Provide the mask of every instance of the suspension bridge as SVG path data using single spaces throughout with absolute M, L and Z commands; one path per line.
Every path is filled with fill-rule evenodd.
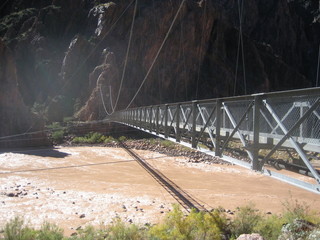
M 106 118 L 104 122 L 117 122 L 181 144 L 213 156 L 217 156 L 231 163 L 242 166 L 305 189 L 320 194 L 320 88 L 306 89 L 223 98 L 175 103 L 131 108 L 116 112 Z M 281 168 L 305 175 L 307 179 L 306 181 L 281 173 Z M 230 149 L 238 150 L 242 153 L 237 157 L 229 155 Z

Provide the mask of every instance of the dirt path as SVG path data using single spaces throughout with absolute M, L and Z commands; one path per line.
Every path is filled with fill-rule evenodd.
M 53 222 L 64 228 L 66 235 L 74 232 L 77 228 L 88 224 L 97 225 L 104 223 L 109 223 L 117 217 L 125 221 L 143 224 L 158 222 L 170 210 L 172 204 L 177 201 L 164 189 L 136 162 L 123 149 L 117 148 L 93 147 L 60 147 L 52 150 L 37 150 L 14 153 L 0 153 L 0 226 L 15 216 L 20 215 L 33 225 L 38 226 L 45 221 Z M 296 201 L 303 202 L 319 212 L 320 206 L 320 196 L 236 166 L 232 166 L 201 163 L 189 163 L 186 158 L 170 157 L 154 152 L 140 150 L 136 152 L 155 168 L 208 209 L 220 206 L 233 211 L 238 207 L 251 203 L 264 212 L 278 213 L 282 211 L 284 201 Z

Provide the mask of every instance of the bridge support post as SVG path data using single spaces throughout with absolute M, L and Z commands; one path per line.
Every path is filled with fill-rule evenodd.
M 168 104 L 165 104 L 164 120 L 164 132 L 165 138 L 168 138 L 169 134 L 168 121 Z
M 138 124 L 139 128 L 142 128 L 142 108 L 139 108 L 138 112 L 139 110 L 139 126 Z
M 177 104 L 176 115 L 176 142 L 180 142 L 181 135 L 180 132 L 180 108 L 181 104 Z
M 153 126 L 152 122 L 153 118 L 153 107 L 151 106 L 150 108 L 149 119 L 150 117 L 149 121 L 150 125 L 149 128 L 150 132 L 152 132 Z
M 191 137 L 192 143 L 192 148 L 196 148 L 197 147 L 196 134 L 196 126 L 197 110 L 197 101 L 193 101 L 192 104 L 192 133 Z
M 160 106 L 156 106 L 156 120 L 155 118 L 156 124 L 156 133 L 158 136 L 159 132 L 159 110 Z
M 130 118 L 131 120 L 130 116 L 131 118 L 131 111 L 128 111 L 127 118 L 128 125 L 129 124 L 131 124 Z
M 147 107 L 144 107 L 144 120 L 143 118 L 144 125 L 143 123 L 144 126 L 143 127 L 146 131 L 147 129 Z
M 250 150 L 252 154 L 252 170 L 259 171 L 263 170 L 262 169 L 262 167 L 259 161 L 259 155 L 260 145 L 259 141 L 260 123 L 260 111 L 262 103 L 261 96 L 262 95 L 255 95 L 254 99 L 253 116 L 253 144 L 251 149 Z
M 221 113 L 222 103 L 220 99 L 219 98 L 216 102 L 216 121 L 215 144 L 215 156 L 217 156 L 221 157 L 222 154 L 221 149 L 220 143 L 221 139 L 220 133 L 221 127 L 221 121 L 222 115 Z

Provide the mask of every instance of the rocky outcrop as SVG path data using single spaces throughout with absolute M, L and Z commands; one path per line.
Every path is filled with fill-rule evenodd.
M 102 65 L 97 66 L 89 76 L 89 89 L 91 93 L 89 99 L 84 106 L 75 116 L 81 120 L 93 120 L 100 119 L 105 116 L 112 114 L 115 107 L 117 95 L 119 95 L 115 91 L 111 92 L 113 88 L 114 90 L 119 88 L 119 76 L 118 69 L 116 65 L 113 53 L 106 50 L 104 50 L 102 55 L 103 61 Z
M 260 235 L 256 233 L 252 233 L 254 234 L 243 234 L 238 237 L 237 240 L 264 240 L 264 238 Z
M 41 130 L 43 130 L 43 122 L 35 115 L 30 112 L 23 102 L 22 98 L 18 89 L 18 85 L 15 61 L 9 48 L 0 40 L 0 86 L 1 84 L 0 93 L 0 147 L 39 146 L 47 145 L 46 135 Z M 33 134 L 29 133 L 40 131 Z
M 280 237 L 279 235 L 278 240 L 297 239 L 304 239 L 313 240 L 318 239 L 319 235 L 320 236 L 319 232 L 320 232 L 316 225 L 312 223 L 305 220 L 300 219 L 296 219 L 291 223 L 289 223 L 282 226 Z

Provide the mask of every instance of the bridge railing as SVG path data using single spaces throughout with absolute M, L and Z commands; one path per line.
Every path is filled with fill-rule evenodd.
M 320 192 L 319 162 L 320 154 L 320 88 L 297 90 L 272 93 L 257 94 L 246 96 L 222 98 L 139 107 L 117 112 L 112 116 L 113 120 L 189 146 L 203 150 L 204 145 L 212 155 L 223 157 L 232 148 L 241 149 L 245 154 L 238 159 L 228 157 L 235 163 L 246 166 L 258 171 L 262 171 L 271 165 L 284 166 L 289 166 L 293 169 L 304 170 L 304 174 L 309 174 L 316 181 L 312 188 Z

